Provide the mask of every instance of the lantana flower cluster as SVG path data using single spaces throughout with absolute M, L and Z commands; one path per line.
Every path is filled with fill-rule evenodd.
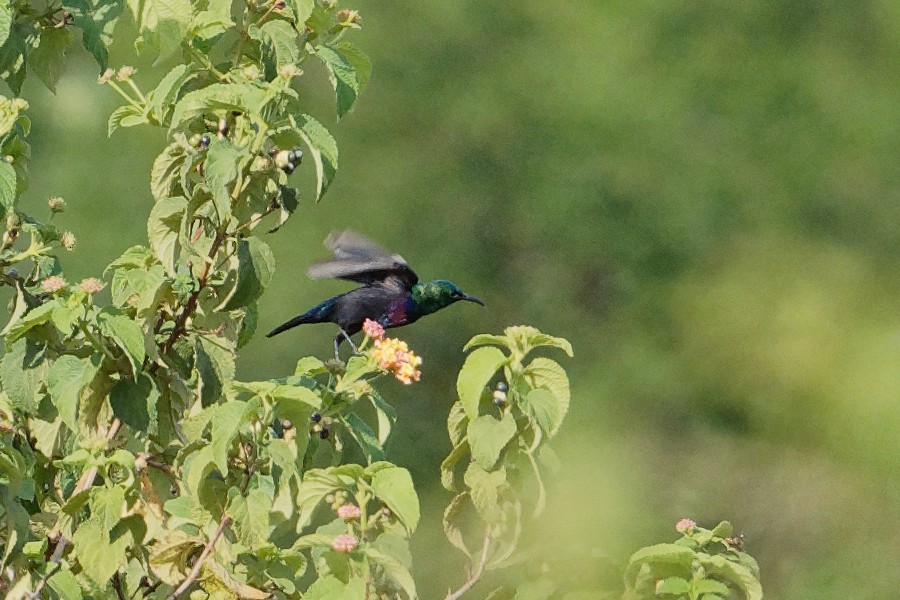
M 407 385 L 420 380 L 421 372 L 418 367 L 422 364 L 422 359 L 413 352 L 404 341 L 394 338 L 384 338 L 384 327 L 373 321 L 368 319 L 364 322 L 363 329 L 366 335 L 374 341 L 371 354 L 380 368 L 393 373 L 398 380 Z

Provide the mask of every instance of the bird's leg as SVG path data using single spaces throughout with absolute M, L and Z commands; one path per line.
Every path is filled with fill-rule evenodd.
M 334 341 L 335 355 L 335 359 L 339 360 L 339 345 L 344 339 L 348 342 L 355 353 L 358 352 L 358 348 L 352 340 L 349 334 L 341 327 L 339 334 L 335 337 Z

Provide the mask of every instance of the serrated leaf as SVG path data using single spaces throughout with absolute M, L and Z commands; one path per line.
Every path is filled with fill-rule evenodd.
M 182 142 L 176 141 L 167 146 L 155 159 L 151 171 L 150 186 L 153 197 L 158 201 L 169 197 L 175 189 L 178 175 L 187 158 L 186 150 Z
M 172 68 L 148 96 L 150 113 L 159 125 L 166 126 L 168 117 L 177 98 L 185 84 L 196 76 L 190 65 L 180 64 Z
M 479 413 L 479 405 L 484 388 L 497 371 L 507 360 L 507 356 L 497 348 L 491 347 L 486 347 L 477 349 L 468 355 L 458 376 L 457 383 L 457 390 L 461 404 L 470 420 L 477 418 Z
M 119 128 L 126 128 L 148 123 L 149 122 L 138 108 L 130 104 L 126 104 L 113 111 L 108 120 L 108 137 L 111 137 L 114 132 Z
M 344 418 L 348 432 L 358 444 L 364 455 L 368 463 L 375 461 L 383 461 L 385 458 L 384 450 L 375 433 L 363 419 L 356 414 L 351 412 L 345 415 Z
M 47 583 L 48 587 L 58 595 L 61 600 L 82 600 L 83 596 L 81 588 L 76 578 L 69 569 L 60 569 L 55 574 L 48 578 Z
M 0 205 L 5 209 L 4 213 L 15 209 L 17 197 L 17 177 L 16 172 L 13 166 L 5 161 L 0 161 Z
M 85 574 L 97 585 L 104 587 L 112 576 L 127 560 L 126 550 L 131 543 L 132 537 L 128 530 L 120 531 L 116 537 L 111 537 L 110 533 L 99 519 L 92 517 L 79 525 L 73 534 L 74 551 Z
M 179 46 L 185 35 L 192 17 L 191 4 L 189 0 L 127 0 L 141 34 L 135 44 L 136 48 L 140 51 L 147 47 L 154 49 L 164 56 Z
M 4 44 L 9 37 L 10 33 L 10 29 L 13 19 L 12 9 L 9 0 L 0 1 L 0 47 Z
M 7 395 L 13 407 L 26 414 L 32 414 L 37 411 L 40 398 L 39 394 L 47 373 L 49 366 L 46 359 L 46 349 L 41 345 L 26 339 L 20 339 L 11 345 L 8 350 L 0 359 L 0 379 L 3 383 L 3 390 Z
M 464 509 L 466 500 L 470 497 L 467 491 L 454 496 L 443 513 L 443 528 L 448 541 L 455 547 L 461 551 L 471 559 L 472 553 L 466 545 L 463 537 L 462 530 L 455 522 L 460 516 Z
M 132 368 L 132 375 L 136 376 L 141 370 L 146 354 L 144 342 L 144 333 L 140 326 L 128 317 L 111 308 L 103 308 L 98 315 L 97 320 L 101 333 L 113 340 L 115 344 L 123 350 Z
M 171 277 L 175 277 L 175 263 L 178 239 L 182 221 L 188 204 L 186 199 L 180 196 L 158 199 L 152 208 L 148 221 L 148 237 L 151 248 L 158 259 L 165 268 L 167 274 Z
M 498 419 L 491 415 L 483 415 L 469 422 L 467 435 L 470 447 L 472 458 L 486 470 L 492 470 L 499 460 L 503 450 L 516 434 L 517 428 L 511 414 L 507 411 L 502 418 Z
M 352 66 L 355 69 L 361 92 L 368 83 L 371 78 L 372 72 L 372 63 L 368 56 L 352 43 L 345 41 L 341 41 L 333 46 Z
M 112 34 L 117 20 L 124 8 L 124 0 L 65 0 L 63 4 L 73 16 L 75 26 L 82 30 L 82 44 L 98 63 L 101 72 L 108 67 L 108 49 L 112 42 Z
M 444 488 L 451 492 L 458 491 L 454 479 L 454 467 L 461 459 L 469 453 L 469 444 L 467 440 L 463 440 L 456 445 L 450 453 L 442 462 L 440 466 L 441 472 L 441 483 Z
M 698 555 L 701 564 L 708 574 L 729 581 L 742 592 L 746 600 L 762 600 L 763 596 L 761 584 L 749 568 L 739 563 L 732 561 L 721 555 L 710 556 L 706 555 Z
M 477 346 L 492 345 L 506 347 L 510 347 L 510 340 L 505 336 L 489 334 L 479 334 L 470 339 L 462 350 L 467 351 Z
M 237 488 L 230 488 L 229 493 L 229 500 L 225 513 L 232 517 L 235 529 L 241 542 L 251 547 L 256 547 L 265 542 L 268 538 L 270 530 L 269 517 L 272 508 L 273 500 L 269 490 L 258 487 L 251 487 L 247 492 L 246 497 L 241 496 Z
M 219 400 L 227 386 L 234 378 L 235 368 L 234 355 L 228 340 L 220 336 L 198 336 L 195 343 L 196 361 L 195 366 L 200 379 L 200 394 L 202 406 L 208 406 Z
M 39 46 L 28 56 L 28 66 L 48 88 L 55 93 L 57 83 L 65 70 L 66 62 L 66 51 L 73 40 L 72 33 L 66 28 L 45 27 L 41 29 Z
M 724 598 L 727 598 L 730 592 L 729 588 L 724 584 L 718 581 L 710 579 L 703 579 L 693 582 L 693 588 L 695 595 L 710 594 Z
M 157 401 L 160 395 L 154 379 L 145 373 L 140 373 L 136 379 L 121 379 L 113 388 L 110 393 L 110 402 L 114 415 L 134 430 L 154 434 L 157 429 Z
M 289 4 L 293 10 L 295 21 L 299 26 L 305 23 L 312 13 L 314 8 L 314 0 L 289 0 Z
M 501 467 L 493 471 L 486 470 L 476 462 L 471 462 L 464 475 L 464 481 L 469 489 L 469 494 L 474 506 L 484 521 L 491 525 L 497 524 L 502 521 L 503 516 L 502 509 L 499 504 L 499 497 L 502 491 L 508 487 L 506 472 L 505 468 Z
M 412 599 L 416 598 L 416 588 L 414 580 L 407 567 L 396 557 L 383 551 L 377 547 L 370 545 L 365 548 L 364 553 L 370 560 L 381 568 L 385 576 L 396 584 L 405 593 L 408 598 Z
M 682 595 L 690 593 L 691 586 L 688 581 L 680 577 L 670 577 L 659 581 L 655 588 L 656 595 L 670 594 L 673 595 Z
M 156 314 L 158 305 L 163 295 L 168 291 L 170 284 L 166 279 L 165 273 L 162 265 L 156 264 L 147 269 L 122 269 L 116 270 L 112 278 L 111 286 L 111 293 L 113 304 L 118 307 L 133 306 L 137 311 L 137 317 L 142 318 Z M 57 322 L 56 311 L 54 315 L 54 322 Z
M 684 546 L 671 543 L 663 543 L 642 548 L 631 555 L 625 571 L 625 581 L 631 586 L 642 565 L 647 564 L 652 565 L 658 563 L 689 569 L 695 557 L 694 551 Z
M 220 473 L 225 477 L 228 473 L 228 459 L 242 425 L 248 422 L 251 408 L 246 402 L 238 401 L 232 401 L 219 406 L 212 421 L 211 436 L 211 445 L 214 462 Z
M 61 305 L 60 299 L 54 299 L 37 306 L 24 314 L 21 318 L 8 328 L 6 335 L 6 343 L 9 344 L 19 339 L 31 329 L 48 322 L 52 319 L 53 312 Z
M 52 401 L 64 423 L 73 431 L 77 431 L 77 414 L 79 401 L 82 390 L 94 377 L 99 367 L 99 358 L 95 357 L 81 358 L 71 355 L 62 355 L 50 366 L 47 376 L 47 385 Z
M 261 43 L 264 55 L 268 55 L 274 60 L 272 64 L 276 69 L 285 65 L 297 63 L 300 57 L 300 50 L 297 31 L 286 21 L 280 20 L 270 20 L 259 27 L 253 26 L 249 29 L 249 35 Z M 268 73 L 271 78 L 277 73 Z
M 559 401 L 555 395 L 545 388 L 531 390 L 528 394 L 518 405 L 522 412 L 547 434 L 555 430 L 560 420 L 559 413 Z
M 389 467 L 378 471 L 373 475 L 371 485 L 375 495 L 383 501 L 406 527 L 410 534 L 414 531 L 419 521 L 420 513 L 418 497 L 409 472 L 401 467 Z
M 327 68 L 332 86 L 335 90 L 338 121 L 351 109 L 358 96 L 361 86 L 355 69 L 349 60 L 336 48 L 325 44 L 318 47 L 315 52 L 317 57 L 324 63 Z
M 211 141 L 204 166 L 204 176 L 209 190 L 213 197 L 219 223 L 225 223 L 231 214 L 231 189 L 237 178 L 241 175 L 242 166 L 245 161 L 245 153 L 227 140 L 215 140 Z
M 299 116 L 295 122 L 299 134 L 309 148 L 314 161 L 317 176 L 316 191 L 315 197 L 317 202 L 321 199 L 334 179 L 338 165 L 338 150 L 335 140 L 324 126 L 312 117 L 304 114 Z
M 545 388 L 554 395 L 557 401 L 557 407 L 558 415 L 556 419 L 548 433 L 552 436 L 557 432 L 568 410 L 570 402 L 570 390 L 568 377 L 564 369 L 556 362 L 550 359 L 542 357 L 537 357 L 530 362 L 524 371 L 524 376 L 533 388 Z
M 269 246 L 256 237 L 239 239 L 237 246 L 237 259 L 238 263 L 237 280 L 234 287 L 224 302 L 217 310 L 226 311 L 244 307 L 258 299 L 270 282 L 275 268 L 275 260 Z
M 231 111 L 248 112 L 252 114 L 258 113 L 262 108 L 263 103 L 269 98 L 265 89 L 250 83 L 210 84 L 203 88 L 187 93 L 178 101 L 173 112 L 169 128 L 170 134 L 178 129 L 183 129 L 188 122 L 198 117 L 217 111 Z

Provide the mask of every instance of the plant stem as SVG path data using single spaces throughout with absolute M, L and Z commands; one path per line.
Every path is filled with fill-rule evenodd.
M 168 596 L 167 600 L 174 600 L 180 597 L 194 582 L 198 577 L 203 564 L 211 553 L 216 543 L 224 531 L 230 524 L 233 520 L 228 516 L 223 514 L 217 529 L 205 546 L 201 554 L 198 558 L 187 578 L 181 584 L 181 585 Z
M 483 574 L 487 562 L 491 539 L 490 535 L 486 535 L 484 541 L 482 551 L 478 563 L 474 565 L 469 578 L 459 589 L 454 592 L 449 592 L 444 600 L 457 600 L 470 590 L 480 579 Z

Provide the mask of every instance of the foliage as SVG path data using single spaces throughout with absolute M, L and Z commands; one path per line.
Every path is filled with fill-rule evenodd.
M 622 600 L 637 600 L 653 598 L 663 598 L 671 600 L 716 600 L 735 597 L 734 593 L 747 600 L 761 600 L 763 596 L 759 578 L 759 569 L 755 560 L 742 550 L 743 540 L 741 536 L 734 536 L 731 524 L 723 521 L 710 530 L 698 527 L 691 520 L 686 519 L 677 524 L 684 537 L 674 543 L 663 543 L 644 548 L 632 554 L 625 572 L 626 591 Z
M 0 98 L 0 193 L 5 229 L 0 247 L 0 281 L 14 291 L 0 366 L 0 545 L 1 588 L 8 597 L 112 597 L 311 598 L 416 597 L 408 542 L 420 519 L 418 495 L 408 470 L 387 461 L 385 445 L 398 418 L 372 382 L 388 372 L 407 384 L 419 377 L 414 353 L 402 364 L 385 362 L 376 339 L 344 363 L 304 357 L 291 376 L 242 382 L 235 377 L 238 352 L 256 333 L 257 303 L 271 282 L 276 259 L 256 231 L 265 221 L 274 232 L 291 217 L 304 193 L 319 201 L 333 182 L 338 166 L 337 144 L 323 124 L 304 112 L 295 81 L 309 57 L 322 61 L 334 89 L 337 118 L 346 116 L 371 75 L 367 57 L 342 37 L 358 26 L 359 16 L 329 0 L 250 1 L 76 1 L 41 5 L 21 2 L 0 4 L 0 74 L 16 94 L 30 70 L 52 91 L 63 72 L 74 28 L 101 69 L 100 80 L 126 101 L 109 117 L 108 134 L 145 124 L 163 129 L 168 141 L 152 165 L 147 244 L 128 247 L 102 274 L 75 284 L 65 281 L 56 249 L 75 250 L 75 236 L 53 224 L 66 203 L 51 198 L 46 223 L 23 211 L 19 198 L 26 188 L 29 124 L 24 100 Z M 535 347 L 559 348 L 572 355 L 569 343 L 529 327 L 511 327 L 501 336 L 477 336 L 457 382 L 458 397 L 447 423 L 454 449 L 442 466 L 443 485 L 457 493 L 444 515 L 447 538 L 471 559 L 470 579 L 450 597 L 462 596 L 489 570 L 503 566 L 516 549 L 526 509 L 538 516 L 547 499 L 542 471 L 554 458 L 546 442 L 558 433 L 569 406 L 569 382 L 563 367 L 550 358 L 527 356 Z M 163 59 L 182 58 L 153 87 L 141 89 L 133 67 L 108 68 L 109 48 L 120 19 L 129 19 L 139 33 L 133 45 L 138 52 Z M 310 192 L 292 187 L 290 178 L 302 160 L 302 146 L 311 155 L 316 180 Z M 346 441 L 358 445 L 361 465 L 344 459 Z M 471 550 L 472 528 L 482 549 Z

